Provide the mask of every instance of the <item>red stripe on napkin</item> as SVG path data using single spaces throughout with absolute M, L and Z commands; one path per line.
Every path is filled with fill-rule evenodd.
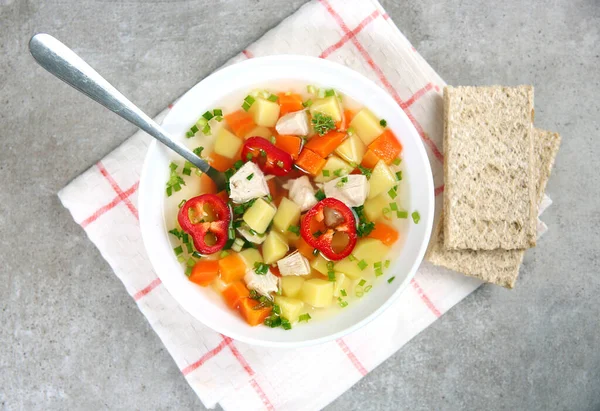
M 160 278 L 157 278 L 154 280 L 147 286 L 135 294 L 134 293 L 133 299 L 136 301 L 140 300 L 140 299 L 148 294 L 159 285 L 161 284 L 161 282 Z
M 136 208 L 125 193 L 122 190 L 111 175 L 108 172 L 102 163 L 103 162 L 98 162 L 97 167 L 102 175 L 106 178 L 113 189 L 118 195 L 125 203 L 134 216 L 139 220 L 138 212 Z
M 344 353 L 345 353 L 356 368 L 361 374 L 363 376 L 365 376 L 368 372 L 366 369 L 358 359 L 355 354 L 354 354 L 343 340 L 342 338 L 341 338 L 337 340 L 338 345 L 339 345 Z
M 98 209 L 91 215 L 80 223 L 81 227 L 84 228 L 90 224 L 95 221 L 102 215 L 113 208 L 118 204 L 123 201 L 123 196 L 117 195 L 112 201 Z M 139 180 L 131 187 L 124 192 L 125 197 L 129 197 L 132 194 L 138 189 L 139 185 Z

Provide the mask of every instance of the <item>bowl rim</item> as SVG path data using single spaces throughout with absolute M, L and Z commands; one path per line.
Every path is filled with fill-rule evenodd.
M 346 66 L 331 61 L 309 56 L 283 54 L 270 56 L 253 58 L 219 69 L 203 79 L 191 88 L 173 104 L 170 111 L 161 122 L 168 123 L 169 116 L 173 115 L 179 105 L 186 102 L 186 97 L 192 95 L 196 89 L 209 82 L 218 81 L 220 77 L 226 76 L 230 73 L 256 65 L 279 62 L 290 63 L 296 62 L 320 65 L 329 69 L 343 72 L 347 75 L 358 77 L 363 81 L 380 90 L 385 97 L 382 106 L 395 106 L 399 115 L 408 127 L 415 140 L 420 159 L 424 163 L 427 200 L 427 208 L 426 213 L 421 212 L 421 222 L 426 224 L 424 235 L 415 258 L 412 263 L 404 280 L 390 296 L 382 304 L 363 319 L 334 333 L 320 337 L 291 342 L 266 340 L 244 336 L 229 329 L 224 329 L 214 322 L 198 318 L 191 310 L 186 307 L 187 304 L 177 297 L 178 292 L 168 279 L 168 275 L 161 274 L 158 268 L 158 256 L 151 252 L 152 247 L 151 240 L 151 225 L 145 223 L 149 217 L 150 203 L 142 200 L 148 191 L 149 182 L 147 176 L 149 172 L 152 154 L 161 144 L 156 140 L 152 140 L 145 156 L 140 178 L 138 203 L 140 227 L 145 250 L 155 272 L 167 290 L 179 305 L 194 318 L 213 330 L 236 340 L 253 345 L 268 347 L 293 348 L 316 345 L 338 339 L 359 329 L 371 322 L 391 306 L 405 290 L 414 277 L 423 259 L 429 243 L 433 226 L 435 202 L 433 176 L 430 163 L 423 142 L 414 126 L 404 111 L 390 95 L 377 84 L 360 73 Z M 222 98 L 233 91 L 232 89 L 222 93 Z M 285 74 L 280 78 L 272 80 L 275 81 L 285 79 Z

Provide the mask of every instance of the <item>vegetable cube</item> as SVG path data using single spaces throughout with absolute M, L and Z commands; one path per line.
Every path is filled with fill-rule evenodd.
M 243 216 L 243 219 L 250 228 L 258 233 L 264 233 L 268 227 L 276 213 L 276 207 L 261 198 L 258 198 L 251 207 L 246 210 Z
M 266 127 L 261 126 L 257 126 L 244 135 L 244 139 L 247 139 L 251 137 L 261 137 L 267 139 L 268 139 L 274 134 L 271 130 Z
M 260 253 L 257 249 L 252 248 L 248 248 L 243 250 L 238 254 L 244 260 L 247 269 L 253 269 L 256 262 L 262 263 L 263 259 Z
M 383 161 L 379 161 L 375 167 L 372 171 L 371 178 L 369 179 L 370 189 L 368 196 L 369 199 L 376 197 L 380 194 L 388 192 L 391 188 L 397 184 L 396 178 L 394 174 L 391 170 Z
M 275 296 L 275 303 L 280 307 L 281 311 L 281 316 L 286 318 L 292 323 L 297 321 L 299 316 L 301 312 L 304 307 L 304 303 L 302 301 L 295 298 L 280 296 Z
M 326 182 L 338 177 L 344 176 L 350 174 L 354 168 L 340 158 L 336 156 L 332 155 L 328 159 L 320 173 L 316 176 L 315 181 L 318 182 Z
M 215 141 L 214 148 L 214 152 L 220 155 L 228 158 L 233 159 L 239 151 L 242 145 L 242 140 L 229 131 L 223 127 L 221 127 L 218 132 Z
M 328 275 L 328 271 L 329 271 L 327 266 L 329 262 L 330 261 L 326 259 L 321 255 L 319 254 L 311 263 L 311 267 L 315 270 L 326 276 Z
M 249 110 L 249 113 L 252 114 L 254 121 L 258 126 L 271 127 L 275 126 L 279 117 L 280 109 L 279 104 L 259 97 L 257 97 L 252 105 Z
M 334 269 L 336 272 L 336 279 L 340 272 L 345 275 L 351 279 L 357 279 L 364 275 L 363 270 L 360 269 L 358 265 L 358 260 L 352 261 L 347 257 L 335 263 Z
M 377 137 L 383 133 L 384 129 L 380 124 L 380 120 L 367 109 L 364 108 L 357 113 L 349 124 L 349 126 L 353 128 L 362 141 L 367 146 L 373 142 Z
M 331 305 L 333 300 L 333 282 L 317 278 L 313 278 L 305 281 L 302 286 L 301 295 L 301 300 L 314 307 L 322 308 Z
M 334 283 L 334 287 L 333 296 L 337 298 L 338 297 L 345 297 L 352 294 L 354 286 L 353 281 L 350 277 L 342 273 L 336 273 L 336 280 Z M 342 295 L 341 290 L 345 291 L 346 295 Z
M 363 238 L 358 240 L 352 254 L 353 254 L 357 261 L 355 263 L 363 260 L 372 266 L 376 262 L 383 261 L 389 251 L 389 247 L 386 246 L 379 240 L 371 238 Z
M 267 264 L 273 264 L 278 260 L 285 256 L 289 249 L 286 239 L 279 233 L 275 231 L 271 230 L 267 236 L 266 240 L 263 244 L 263 250 L 264 262 Z
M 366 149 L 366 147 L 358 135 L 354 134 L 347 139 L 339 145 L 335 152 L 341 157 L 345 160 L 351 163 L 358 164 L 362 162 Z
M 336 96 L 331 96 L 321 99 L 314 100 L 310 108 L 311 116 L 318 112 L 331 117 L 336 123 L 342 119 L 342 112 L 339 101 Z
M 305 280 L 303 277 L 295 276 L 284 276 L 280 278 L 280 282 L 283 294 L 288 297 L 296 297 L 300 292 L 303 284 Z
M 277 211 L 274 217 L 273 222 L 273 227 L 283 233 L 287 233 L 290 226 L 298 225 L 300 218 L 301 211 L 299 206 L 295 203 L 287 198 L 288 197 L 283 197 L 280 203 Z
M 364 205 L 364 211 L 367 218 L 371 221 L 376 221 L 383 217 L 383 208 L 389 208 L 389 204 L 391 200 L 386 192 L 385 192 L 367 200 Z

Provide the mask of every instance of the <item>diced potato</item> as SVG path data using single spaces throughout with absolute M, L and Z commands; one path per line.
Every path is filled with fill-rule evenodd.
M 368 198 L 369 199 L 373 198 L 383 193 L 387 193 L 391 188 L 397 184 L 397 182 L 394 174 L 388 166 L 384 162 L 380 160 L 376 165 L 372 172 L 369 182 L 370 188 Z
M 321 255 L 319 254 L 311 263 L 311 267 L 315 270 L 326 276 L 328 275 L 328 271 L 327 264 L 330 262 Z
M 353 279 L 357 279 L 364 275 L 363 270 L 360 269 L 358 265 L 358 260 L 352 261 L 347 257 L 335 263 L 334 269 L 336 273 L 341 273 L 345 274 L 348 278 Z
M 371 266 L 376 262 L 383 261 L 387 255 L 389 251 L 389 247 L 385 246 L 381 241 L 373 238 L 361 238 L 357 243 L 352 253 L 357 260 L 355 263 L 357 263 L 363 260 Z
M 331 305 L 333 300 L 333 282 L 321 279 L 314 278 L 305 281 L 302 286 L 301 295 L 301 300 L 314 307 L 322 308 Z
M 340 121 L 342 117 L 342 113 L 339 101 L 336 96 L 332 96 L 321 99 L 314 100 L 312 105 L 310 106 L 310 110 L 311 116 L 318 112 L 331 117 L 336 122 Z
M 249 112 L 253 117 L 253 119 L 256 125 L 266 127 L 274 127 L 276 124 L 279 117 L 280 109 L 279 104 L 275 102 L 270 101 L 263 98 L 257 97 L 252 105 L 249 110 Z
M 269 140 L 273 133 L 271 130 L 266 127 L 261 126 L 257 126 L 254 128 L 243 137 L 247 139 L 251 137 L 262 137 Z
M 289 249 L 286 239 L 279 233 L 275 231 L 271 230 L 267 236 L 262 248 L 264 260 L 264 263 L 269 264 L 273 264 L 278 260 L 285 256 Z
M 360 164 L 364 156 L 366 149 L 366 147 L 359 136 L 357 134 L 353 134 L 344 141 L 338 147 L 335 151 L 338 155 L 348 162 L 356 164 Z
M 340 158 L 336 156 L 330 156 L 324 166 L 321 172 L 316 176 L 315 181 L 318 182 L 327 182 L 335 178 L 341 177 L 351 173 L 354 168 Z M 338 174 L 333 174 L 339 169 Z
M 287 319 L 292 323 L 297 321 L 300 314 L 304 307 L 304 303 L 302 301 L 295 298 L 280 296 L 275 296 L 274 300 L 276 304 L 280 307 L 281 311 L 281 315 Z
M 283 233 L 287 233 L 290 226 L 294 225 L 298 225 L 300 218 L 301 210 L 299 206 L 295 203 L 286 197 L 282 197 L 280 204 L 273 220 L 273 227 Z
M 231 159 L 235 158 L 235 157 L 243 143 L 242 140 L 229 131 L 222 126 L 217 133 L 214 146 L 214 152 L 220 155 Z
M 364 207 L 364 211 L 367 218 L 371 221 L 377 221 L 383 217 L 383 208 L 389 208 L 389 203 L 392 201 L 387 192 L 385 192 L 375 197 L 365 201 Z
M 243 219 L 249 227 L 258 233 L 264 233 L 268 227 L 275 215 L 277 210 L 276 210 L 275 206 L 261 198 L 258 198 L 251 207 L 246 210 L 243 216 Z
M 353 280 L 344 274 L 336 271 L 336 280 L 334 283 L 334 287 L 333 296 L 337 298 L 338 297 L 344 297 L 352 295 L 353 291 Z M 346 296 L 341 295 L 341 290 L 345 290 Z
M 366 108 L 362 108 L 353 118 L 349 125 L 349 126 L 353 128 L 364 144 L 367 146 L 383 133 L 384 129 L 380 124 L 380 120 Z
M 260 253 L 257 249 L 251 248 L 247 248 L 238 253 L 238 254 L 244 261 L 246 265 L 247 269 L 254 268 L 256 262 L 262 263 L 263 259 Z
M 305 280 L 303 277 L 297 276 L 284 276 L 280 278 L 280 282 L 283 294 L 288 297 L 296 297 L 300 292 L 303 284 Z

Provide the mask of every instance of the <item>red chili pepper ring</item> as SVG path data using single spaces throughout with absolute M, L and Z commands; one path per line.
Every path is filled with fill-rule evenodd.
M 290 172 L 293 164 L 293 160 L 290 154 L 282 150 L 274 145 L 269 141 L 261 137 L 250 137 L 245 143 L 242 149 L 242 158 L 244 161 L 249 160 L 257 163 L 261 170 L 266 174 L 270 174 L 278 176 L 284 176 Z
M 319 202 L 307 212 L 302 221 L 301 236 L 308 244 L 321 252 L 323 256 L 333 261 L 338 261 L 348 256 L 354 248 L 357 240 L 356 225 L 356 221 L 352 210 L 342 202 L 334 198 L 325 198 Z M 339 244 L 334 244 L 337 242 L 334 237 L 339 233 L 343 233 L 347 238 Z
M 212 254 L 222 249 L 225 245 L 228 239 L 228 230 L 231 218 L 230 211 L 226 203 L 216 195 L 212 194 L 205 194 L 192 198 L 186 201 L 179 211 L 178 216 L 178 221 L 183 231 L 187 233 L 192 237 L 195 248 L 202 254 Z

